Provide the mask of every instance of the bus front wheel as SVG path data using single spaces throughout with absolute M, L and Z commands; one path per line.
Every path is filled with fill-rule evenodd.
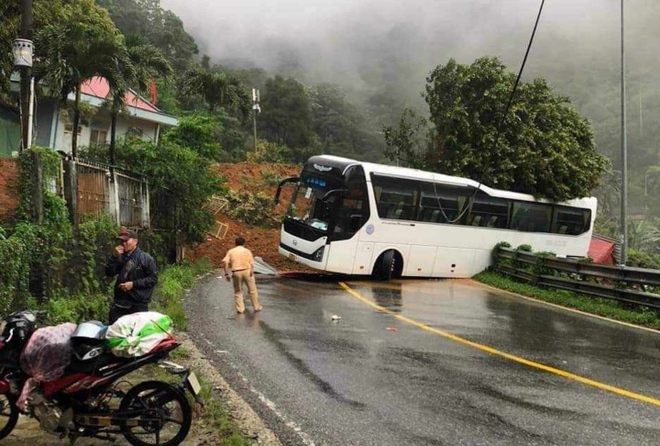
M 393 250 L 388 250 L 380 256 L 374 268 L 374 274 L 378 279 L 386 281 L 395 278 L 401 278 L 403 267 L 403 261 L 399 253 Z

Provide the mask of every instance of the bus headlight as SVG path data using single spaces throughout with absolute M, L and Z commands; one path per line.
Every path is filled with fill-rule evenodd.
M 315 252 L 313 256 L 314 261 L 321 262 L 323 258 L 324 253 L 325 245 L 324 245 L 316 251 Z

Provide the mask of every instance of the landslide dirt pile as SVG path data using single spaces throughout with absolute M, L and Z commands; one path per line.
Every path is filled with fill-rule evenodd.
M 186 252 L 185 259 L 193 261 L 206 257 L 210 259 L 214 265 L 218 267 L 227 250 L 234 246 L 234 241 L 237 236 L 243 236 L 247 241 L 246 246 L 251 249 L 255 256 L 260 256 L 269 264 L 281 272 L 296 271 L 308 271 L 301 265 L 287 260 L 278 253 L 280 228 L 269 215 L 262 215 L 262 223 L 271 227 L 263 227 L 259 225 L 248 225 L 231 218 L 222 211 L 215 216 L 219 221 L 228 225 L 228 229 L 223 239 L 218 239 L 209 235 L 204 243 Z M 226 184 L 230 189 L 238 192 L 261 193 L 274 197 L 279 180 L 299 174 L 300 166 L 273 164 L 261 164 L 244 162 L 236 164 L 217 164 L 212 167 L 213 171 L 227 180 Z M 284 208 L 280 204 L 274 211 L 275 218 L 280 221 Z M 283 194 L 283 201 L 287 201 L 287 195 Z

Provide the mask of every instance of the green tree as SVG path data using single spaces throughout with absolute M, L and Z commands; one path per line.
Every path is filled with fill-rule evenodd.
M 421 169 L 425 168 L 425 158 L 427 147 L 426 135 L 423 130 L 426 128 L 426 120 L 418 117 L 414 111 L 410 109 L 404 109 L 398 127 L 388 126 L 383 127 L 383 131 L 386 143 L 385 156 L 395 162 L 409 167 Z
M 119 74 L 124 80 L 112 90 L 110 107 L 111 117 L 111 133 L 109 153 L 110 157 L 110 164 L 115 164 L 116 131 L 117 118 L 120 111 L 125 108 L 126 96 L 129 86 L 141 93 L 145 93 L 156 77 L 168 77 L 172 72 L 172 68 L 160 50 L 146 41 L 142 36 L 135 35 L 127 37 L 119 63 Z
M 354 157 L 358 156 L 364 160 L 371 149 L 365 135 L 368 133 L 364 131 L 364 120 L 354 105 L 347 101 L 344 93 L 338 85 L 323 83 L 310 90 L 310 102 L 312 122 L 312 127 L 324 152 L 345 156 Z
M 201 96 L 204 100 L 208 107 L 210 112 L 214 113 L 220 106 L 233 115 L 239 115 L 246 119 L 249 113 L 250 101 L 247 91 L 238 78 L 231 74 L 223 71 L 217 72 L 211 72 L 198 68 L 199 69 L 189 71 L 183 82 L 183 87 L 185 94 Z
M 259 117 L 258 123 L 261 135 L 267 139 L 287 146 L 292 149 L 297 149 L 296 156 L 302 156 L 295 161 L 302 161 L 303 152 L 300 150 L 311 144 L 314 138 L 314 132 L 312 126 L 312 117 L 309 97 L 304 86 L 293 78 L 285 78 L 280 75 L 266 81 L 265 90 L 261 95 L 261 102 L 262 112 Z
M 112 90 L 123 88 L 123 79 L 119 71 L 119 64 L 123 56 L 123 37 L 112 22 L 104 9 L 98 7 L 93 0 L 77 0 L 63 5 L 64 15 L 68 20 L 48 25 L 38 31 L 36 38 L 37 44 L 44 50 L 35 70 L 35 77 L 42 80 L 52 95 L 59 97 L 64 102 L 70 93 L 75 92 L 72 140 L 72 155 L 76 157 L 77 147 L 77 139 L 80 120 L 81 85 L 92 77 L 99 76 L 106 78 Z
M 526 193 L 559 201 L 589 195 L 598 185 L 602 174 L 608 165 L 607 159 L 595 150 L 591 125 L 571 107 L 568 98 L 556 95 L 542 78 L 520 84 L 508 114 L 504 116 L 505 108 L 516 77 L 496 58 L 483 57 L 468 66 L 459 64 L 453 58 L 445 66 L 438 66 L 427 79 L 425 98 L 429 106 L 430 120 L 434 127 L 435 134 L 425 160 L 425 167 L 447 174 L 466 176 L 494 187 Z
M 160 0 L 98 0 L 98 4 L 108 10 L 111 18 L 119 29 L 127 36 L 139 35 L 146 38 L 148 42 L 160 49 L 176 72 L 183 73 L 192 65 L 194 56 L 199 52 L 195 40 L 185 30 L 181 19 L 174 13 L 161 7 Z
M 221 161 L 220 155 L 222 148 L 217 141 L 216 131 L 218 128 L 218 120 L 211 116 L 199 113 L 190 116 L 181 118 L 177 126 L 169 130 L 163 137 L 163 141 L 176 145 L 188 148 L 203 157 L 210 160 Z
M 165 139 L 158 145 L 138 139 L 127 139 L 117 147 L 117 164 L 127 166 L 130 170 L 144 174 L 148 178 L 151 195 L 152 221 L 168 222 L 171 229 L 175 231 L 181 243 L 190 244 L 204 241 L 206 232 L 210 230 L 215 221 L 213 215 L 204 209 L 204 205 L 210 197 L 223 191 L 220 180 L 210 169 L 210 161 L 190 148 L 167 141 Z M 159 201 L 164 190 L 169 197 L 168 205 L 162 205 Z M 159 224 L 153 227 L 163 227 Z

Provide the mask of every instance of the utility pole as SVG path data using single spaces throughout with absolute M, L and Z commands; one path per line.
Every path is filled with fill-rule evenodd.
M 258 89 L 252 88 L 252 95 L 253 103 L 252 107 L 253 113 L 253 126 L 254 148 L 254 152 L 257 153 L 257 127 L 256 114 L 261 112 L 259 101 L 260 103 L 260 97 Z
M 20 69 L 20 106 L 21 128 L 21 151 L 28 149 L 31 145 L 32 133 L 32 118 L 31 114 L 33 110 L 32 105 L 33 84 L 32 75 L 32 64 L 33 44 L 32 39 L 33 5 L 33 0 L 22 0 L 22 20 L 21 25 L 20 38 L 15 40 L 13 45 L 14 65 Z
M 627 261 L 628 236 L 627 217 L 627 188 L 627 144 L 626 121 L 626 105 L 625 60 L 624 33 L 624 0 L 621 0 L 621 85 L 621 157 L 622 165 L 621 169 L 622 173 L 621 198 L 621 221 L 622 241 L 621 266 L 625 266 Z

